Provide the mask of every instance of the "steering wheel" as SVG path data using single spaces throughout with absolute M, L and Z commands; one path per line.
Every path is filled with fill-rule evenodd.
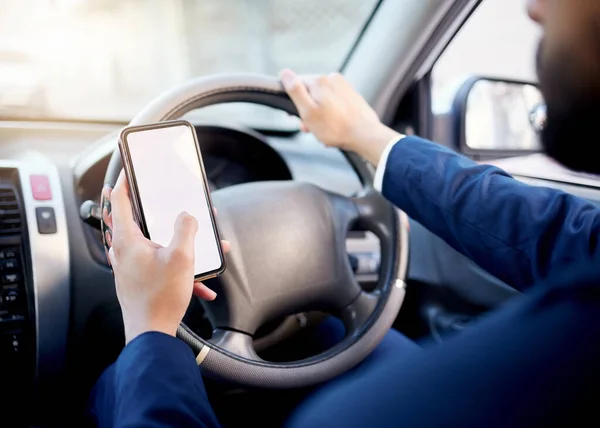
M 182 323 L 177 335 L 192 347 L 203 375 L 240 386 L 278 389 L 306 387 L 332 379 L 360 363 L 377 346 L 394 322 L 405 295 L 405 279 L 408 257 L 408 228 L 405 214 L 396 209 L 371 187 L 372 173 L 362 158 L 352 153 L 344 152 L 365 186 L 360 195 L 348 197 L 328 192 L 314 185 L 295 181 L 257 182 L 238 185 L 216 191 L 211 195 L 219 213 L 217 220 L 223 237 L 232 243 L 232 251 L 227 256 L 227 270 L 215 283 L 216 301 L 202 303 L 214 329 L 211 340 L 204 340 Z M 276 78 L 249 74 L 230 74 L 198 78 L 164 93 L 148 105 L 131 121 L 131 126 L 176 119 L 193 109 L 226 102 L 246 102 L 271 106 L 297 116 L 297 110 Z M 260 359 L 253 347 L 253 334 L 266 322 L 309 310 L 323 311 L 339 316 L 346 328 L 345 338 L 330 349 L 318 355 L 295 362 L 271 362 Z M 352 271 L 346 251 L 345 242 L 348 229 L 355 224 L 376 234 L 381 244 L 381 265 L 378 283 L 372 292 L 363 291 Z M 117 148 L 112 154 L 104 182 L 113 187 L 122 168 L 120 153 Z M 107 226 L 102 223 L 103 237 Z

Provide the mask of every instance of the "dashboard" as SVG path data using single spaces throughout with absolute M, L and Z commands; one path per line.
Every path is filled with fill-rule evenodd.
M 30 409 L 10 417 L 28 419 L 33 415 L 40 420 L 28 420 L 32 424 L 43 424 L 64 418 L 66 402 L 75 409 L 83 408 L 86 393 L 103 369 L 117 357 L 123 344 L 121 315 L 113 284 L 114 280 L 105 259 L 99 230 L 89 221 L 82 221 L 82 203 L 98 204 L 105 172 L 111 155 L 116 146 L 115 136 L 120 129 L 112 125 L 41 123 L 0 123 L 0 293 L 0 367 L 8 368 L 10 383 L 15 388 L 4 388 L 1 397 L 3 405 L 31 403 Z M 326 148 L 309 134 L 297 133 L 264 134 L 238 126 L 195 124 L 212 192 L 246 182 L 291 179 L 312 183 L 332 192 L 349 195 L 360 191 L 362 184 L 342 153 L 335 149 Z M 379 242 L 372 233 L 350 230 L 346 244 L 357 278 L 367 286 L 377 280 L 379 256 Z M 257 346 L 267 346 L 283 334 L 282 325 L 298 330 L 298 322 L 268 326 L 257 341 Z M 207 327 L 198 320 L 198 308 L 193 305 L 185 317 L 200 330 Z M 0 417 L 0 426 L 8 420 Z
M 293 177 L 286 163 L 279 153 L 269 145 L 265 137 L 258 133 L 250 130 L 243 131 L 239 129 L 216 126 L 195 126 L 201 148 L 208 181 L 212 191 L 238 184 L 256 181 L 285 180 L 291 180 Z

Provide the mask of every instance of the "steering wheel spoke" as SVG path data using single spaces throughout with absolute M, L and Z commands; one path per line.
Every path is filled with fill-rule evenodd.
M 359 294 L 357 298 L 341 310 L 340 310 L 339 315 L 346 328 L 347 336 L 351 336 L 357 334 L 373 314 L 380 300 L 381 296 L 379 292 L 368 293 L 363 291 Z
M 388 201 L 384 199 L 380 193 L 371 188 L 368 188 L 358 195 L 352 198 L 355 204 L 358 213 L 357 220 L 358 226 L 372 232 L 381 240 L 387 241 L 382 246 L 390 240 L 398 238 L 390 226 L 396 224 L 393 220 L 395 214 L 394 209 Z
M 217 329 L 213 331 L 213 335 L 209 342 L 212 345 L 216 346 L 242 358 L 252 361 L 263 361 L 257 354 L 253 345 L 253 339 L 249 334 L 231 330 Z

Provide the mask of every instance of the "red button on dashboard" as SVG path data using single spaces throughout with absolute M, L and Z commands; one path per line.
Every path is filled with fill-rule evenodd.
M 34 199 L 39 200 L 52 200 L 52 195 L 48 177 L 45 175 L 31 175 L 30 180 L 32 192 Z

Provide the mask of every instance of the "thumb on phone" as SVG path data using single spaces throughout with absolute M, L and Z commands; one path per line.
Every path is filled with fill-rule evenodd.
M 171 257 L 181 259 L 180 261 L 184 263 L 194 263 L 194 241 L 198 228 L 197 220 L 192 216 L 185 212 L 182 212 L 176 219 L 174 227 L 174 235 L 168 247 Z

